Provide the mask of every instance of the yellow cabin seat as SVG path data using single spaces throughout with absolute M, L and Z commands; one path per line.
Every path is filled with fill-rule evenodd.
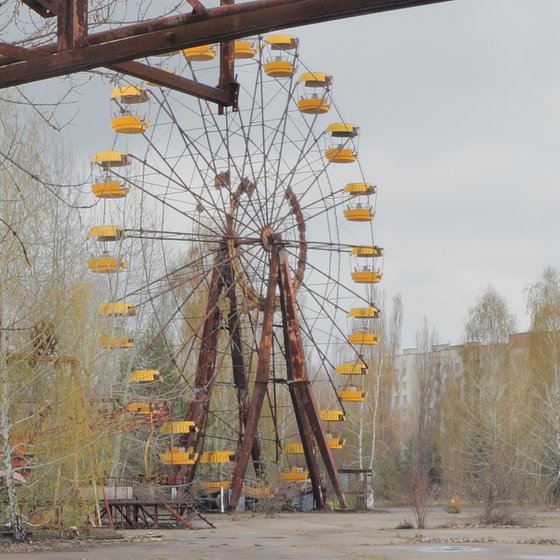
M 161 425 L 160 434 L 177 434 L 194 433 L 198 432 L 198 429 L 193 421 L 176 421 L 174 422 L 168 422 Z
M 341 364 L 336 367 L 335 372 L 340 375 L 365 375 L 368 373 L 368 369 L 366 365 L 360 361 L 355 363 L 345 363 Z
M 307 72 L 298 77 L 298 82 L 309 88 L 324 88 L 329 87 L 332 83 L 332 76 L 322 72 Z
M 283 470 L 280 474 L 280 479 L 285 482 L 289 482 L 302 483 L 309 482 L 309 470 L 302 467 L 292 466 L 293 467 Z
M 359 258 L 378 257 L 383 256 L 384 252 L 383 248 L 376 246 L 357 246 L 352 248 L 351 254 Z
M 257 49 L 255 41 L 239 40 L 234 42 L 234 59 L 249 59 L 254 57 L 257 53 L 258 49 Z
M 361 269 L 358 269 L 351 273 L 352 279 L 355 283 L 364 284 L 375 284 L 380 282 L 383 275 L 373 270 L 370 270 L 368 266 Z
M 104 151 L 98 152 L 91 157 L 91 163 L 100 165 L 104 169 L 127 166 L 131 164 L 132 160 L 131 156 L 123 152 L 117 151 Z
M 379 335 L 375 333 L 371 332 L 361 331 L 356 331 L 346 337 L 351 344 L 362 346 L 365 345 L 377 345 L 379 342 Z
M 229 481 L 204 481 L 200 483 L 200 489 L 205 491 L 212 492 L 219 491 L 222 487 L 225 491 L 229 489 L 231 485 Z
M 264 63 L 263 66 L 265 72 L 268 76 L 278 78 L 287 78 L 292 77 L 296 70 L 295 64 L 288 60 L 276 59 L 274 60 L 270 60 Z
M 338 395 L 343 402 L 365 402 L 369 392 L 362 387 L 358 387 L 352 386 L 339 391 L 338 390 Z
M 344 413 L 340 410 L 320 410 L 320 416 L 321 420 L 328 422 L 342 422 L 346 420 Z
M 93 184 L 91 188 L 94 195 L 99 198 L 105 198 L 114 199 L 123 198 L 127 196 L 131 189 L 131 185 L 130 185 L 116 181 L 107 181 Z
M 350 309 L 348 313 L 348 317 L 359 319 L 374 319 L 379 317 L 380 313 L 379 309 L 373 306 L 368 307 L 360 308 L 354 308 Z
M 303 454 L 304 452 L 303 443 L 299 442 L 291 442 L 285 444 L 282 449 L 282 453 L 285 454 Z
M 91 272 L 98 273 L 117 273 L 121 272 L 125 270 L 127 265 L 126 261 L 122 261 L 114 257 L 103 256 L 103 257 L 94 258 L 88 259 L 87 265 Z
M 352 195 L 358 196 L 359 195 L 374 195 L 377 191 L 377 187 L 370 183 L 361 182 L 363 183 L 349 183 L 344 187 L 344 191 Z
M 100 345 L 105 348 L 116 349 L 128 349 L 134 347 L 134 339 L 127 336 L 108 336 L 102 335 L 99 339 Z
M 330 434 L 326 434 L 327 438 L 327 443 L 330 449 L 342 449 L 346 443 L 346 439 L 342 438 L 341 434 L 334 435 Z
M 360 128 L 351 123 L 341 123 L 333 123 L 327 126 L 325 132 L 336 138 L 353 138 L 359 135 L 359 129 Z
M 235 453 L 232 451 L 208 451 L 210 452 L 205 452 L 200 456 L 199 461 L 200 463 L 209 464 L 228 463 L 234 461 L 235 457 Z
M 134 305 L 130 303 L 120 302 L 108 302 L 102 304 L 98 309 L 98 315 L 105 316 L 103 315 L 109 316 L 120 317 L 135 316 L 138 314 L 137 310 Z
M 198 453 L 194 453 L 192 447 L 186 449 L 183 447 L 172 447 L 171 451 L 164 453 L 160 454 L 160 459 L 164 464 L 171 465 L 191 465 L 195 463 L 198 457 Z
M 183 49 L 182 53 L 186 60 L 191 61 L 201 62 L 205 62 L 213 60 L 216 56 L 217 52 L 217 47 L 214 45 L 204 45 L 200 46 Z
M 353 149 L 345 148 L 342 146 L 336 146 L 338 147 L 333 147 L 326 150 L 325 155 L 329 162 L 334 163 L 352 163 L 356 161 L 358 156 L 356 152 Z
M 124 104 L 138 104 L 148 102 L 150 98 L 150 92 L 142 87 L 126 85 L 124 86 L 119 86 L 114 89 L 111 95 L 111 100 L 120 100 Z
M 329 111 L 330 105 L 326 97 L 312 96 L 310 97 L 302 97 L 298 102 L 298 108 L 301 113 L 306 114 L 323 114 Z
M 159 370 L 148 370 L 135 370 L 131 372 L 130 378 L 130 382 L 135 383 L 151 383 L 157 381 L 161 379 L 161 374 Z
M 360 205 L 350 206 L 344 209 L 344 215 L 346 220 L 354 222 L 371 222 L 373 218 L 374 213 L 371 207 L 364 207 Z
M 280 34 L 274 34 L 276 35 L 271 35 L 264 38 L 264 42 L 269 45 L 271 49 L 276 50 L 282 50 L 284 51 L 296 49 L 298 45 L 298 39 L 290 35 Z
M 150 124 L 149 120 L 145 121 L 142 117 L 135 115 L 124 115 L 122 116 L 114 117 L 111 121 L 111 126 L 116 133 L 121 134 L 142 134 L 147 130 Z
M 116 226 L 96 226 L 91 228 L 88 232 L 86 237 L 87 239 L 94 238 L 100 242 L 111 242 L 121 240 L 124 236 L 124 231 L 122 227 Z

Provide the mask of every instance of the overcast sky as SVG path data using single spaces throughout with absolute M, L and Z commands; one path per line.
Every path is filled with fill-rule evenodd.
M 403 346 L 414 346 L 414 334 L 425 316 L 438 331 L 442 342 L 460 342 L 467 310 L 490 282 L 508 300 L 522 330 L 527 328 L 523 290 L 534 281 L 546 265 L 558 265 L 560 181 L 560 32 L 560 2 L 556 0 L 455 0 L 448 3 L 372 15 L 294 30 L 301 40 L 301 56 L 309 67 L 334 75 L 334 98 L 347 119 L 361 126 L 360 159 L 372 181 L 379 185 L 376 222 L 377 242 L 386 249 L 383 286 L 389 297 L 398 292 L 402 293 L 405 315 Z M 80 101 L 80 114 L 67 134 L 85 161 L 92 152 L 92 139 L 107 140 L 108 103 L 98 93 L 107 89 L 93 84 L 90 98 L 85 91 Z M 49 90 L 61 82 L 50 81 Z

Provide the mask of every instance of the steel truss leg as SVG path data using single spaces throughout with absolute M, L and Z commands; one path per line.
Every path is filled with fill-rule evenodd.
M 228 262 L 224 267 L 224 288 L 228 295 L 230 302 L 230 306 L 228 314 L 228 327 L 230 339 L 230 346 L 233 374 L 239 408 L 239 432 L 238 453 L 241 448 L 247 422 L 250 401 L 246 370 L 243 355 L 243 350 L 240 318 L 239 314 L 231 264 Z M 266 475 L 264 464 L 261 459 L 261 450 L 257 431 L 256 433 L 251 451 L 251 456 L 257 477 L 265 479 Z
M 185 448 L 192 447 L 195 452 L 202 452 L 205 434 L 205 430 L 213 387 L 215 379 L 215 368 L 218 340 L 220 329 L 221 312 L 218 303 L 220 295 L 223 289 L 222 265 L 216 264 L 213 270 L 209 288 L 205 319 L 202 336 L 194 387 L 194 394 L 189 406 L 185 420 L 194 422 L 198 428 L 198 432 L 181 435 L 180 441 Z M 189 484 L 194 478 L 197 462 L 186 469 L 186 479 Z M 219 254 L 217 260 L 221 260 L 223 256 Z
M 320 507 L 324 507 L 325 503 L 319 479 L 314 480 L 318 475 L 318 469 L 315 468 L 314 461 L 309 462 L 308 456 L 314 455 L 313 435 L 341 508 L 347 508 L 338 471 L 321 422 L 319 411 L 310 387 L 297 311 L 296 298 L 291 276 L 287 253 L 280 251 L 279 280 L 284 330 L 288 352 L 287 357 L 288 384 L 296 412 L 307 419 L 300 426 L 300 433 L 305 452 L 317 504 Z
M 234 465 L 232 480 L 232 493 L 230 499 L 230 506 L 233 510 L 237 506 L 242 490 L 249 459 L 255 438 L 258 420 L 262 409 L 264 398 L 266 394 L 270 368 L 273 327 L 273 320 L 275 304 L 275 294 L 278 275 L 278 253 L 273 251 L 271 258 L 267 290 L 264 309 L 262 330 L 259 348 L 257 369 L 253 394 L 248 412 L 245 432 L 241 448 Z

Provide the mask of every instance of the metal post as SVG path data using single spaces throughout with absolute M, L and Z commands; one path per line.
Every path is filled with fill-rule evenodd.
M 291 378 L 289 382 L 290 391 L 295 393 L 295 400 L 306 418 L 312 431 L 326 469 L 338 499 L 341 508 L 347 508 L 338 471 L 321 422 L 319 411 L 312 392 L 306 367 L 300 326 L 297 314 L 296 298 L 291 276 L 287 253 L 281 250 L 280 257 L 280 269 L 281 296 L 283 303 L 283 310 L 286 336 L 289 349 L 289 371 Z M 309 435 L 302 432 L 302 440 L 305 450 Z
M 232 491 L 230 499 L 230 508 L 235 509 L 240 497 L 250 454 L 253 446 L 258 422 L 267 388 L 270 367 L 274 311 L 276 286 L 278 275 L 278 251 L 272 250 L 266 296 L 263 316 L 262 331 L 259 348 L 257 369 L 252 398 L 249 408 L 245 432 L 241 448 L 234 465 L 232 480 Z

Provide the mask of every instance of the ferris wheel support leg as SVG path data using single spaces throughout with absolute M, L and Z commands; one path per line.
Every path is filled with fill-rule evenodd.
M 198 428 L 198 432 L 185 434 L 181 437 L 181 444 L 187 447 L 192 447 L 195 452 L 201 452 L 204 441 L 205 429 L 215 377 L 214 372 L 216 359 L 221 313 L 218 303 L 219 297 L 223 289 L 222 264 L 216 264 L 213 270 L 209 288 L 208 297 L 201 341 L 200 351 L 194 386 L 194 396 L 190 403 L 185 420 L 194 422 Z M 194 478 L 196 467 L 196 461 L 187 471 L 187 483 L 191 483 Z
M 230 303 L 230 308 L 228 314 L 228 327 L 230 339 L 230 347 L 234 382 L 236 389 L 237 399 L 239 407 L 239 434 L 238 451 L 240 450 L 243 440 L 243 435 L 246 429 L 250 400 L 245 363 L 243 356 L 243 349 L 240 317 L 237 305 L 237 301 L 230 262 L 224 266 L 224 287 L 229 297 Z M 266 473 L 264 465 L 261 459 L 261 450 L 258 432 L 255 432 L 255 436 L 251 452 L 251 456 L 256 475 L 260 478 L 266 478 Z
M 294 406 L 305 419 L 302 426 L 307 429 L 301 435 L 307 459 L 307 441 L 313 434 L 341 508 L 346 509 L 346 502 L 339 474 L 321 422 L 318 408 L 311 389 L 306 365 L 300 326 L 297 314 L 296 297 L 286 251 L 281 251 L 279 274 L 283 319 L 286 340 L 288 375 L 288 384 L 290 392 L 294 394 Z M 323 496 L 319 491 L 316 495 L 318 506 Z M 309 472 L 312 476 L 312 465 L 308 462 Z M 310 449 L 312 455 L 314 450 Z
M 220 44 L 220 74 L 218 86 L 221 90 L 234 92 L 233 86 L 234 86 L 235 75 L 234 62 L 234 42 L 231 40 L 227 41 L 222 41 Z M 235 0 L 220 0 L 220 5 L 223 6 L 233 5 Z M 225 105 L 220 104 L 218 108 L 220 115 L 224 113 Z M 233 95 L 235 101 L 233 105 L 233 110 L 237 111 L 237 96 Z
M 245 432 L 241 448 L 234 465 L 232 480 L 232 493 L 230 499 L 230 509 L 236 509 L 241 494 L 250 454 L 254 443 L 258 421 L 260 416 L 268 384 L 271 358 L 271 353 L 273 334 L 273 319 L 274 315 L 276 286 L 278 275 L 278 252 L 273 252 L 271 257 L 266 296 L 263 315 L 262 332 L 259 347 L 257 369 L 253 393 L 247 416 Z

